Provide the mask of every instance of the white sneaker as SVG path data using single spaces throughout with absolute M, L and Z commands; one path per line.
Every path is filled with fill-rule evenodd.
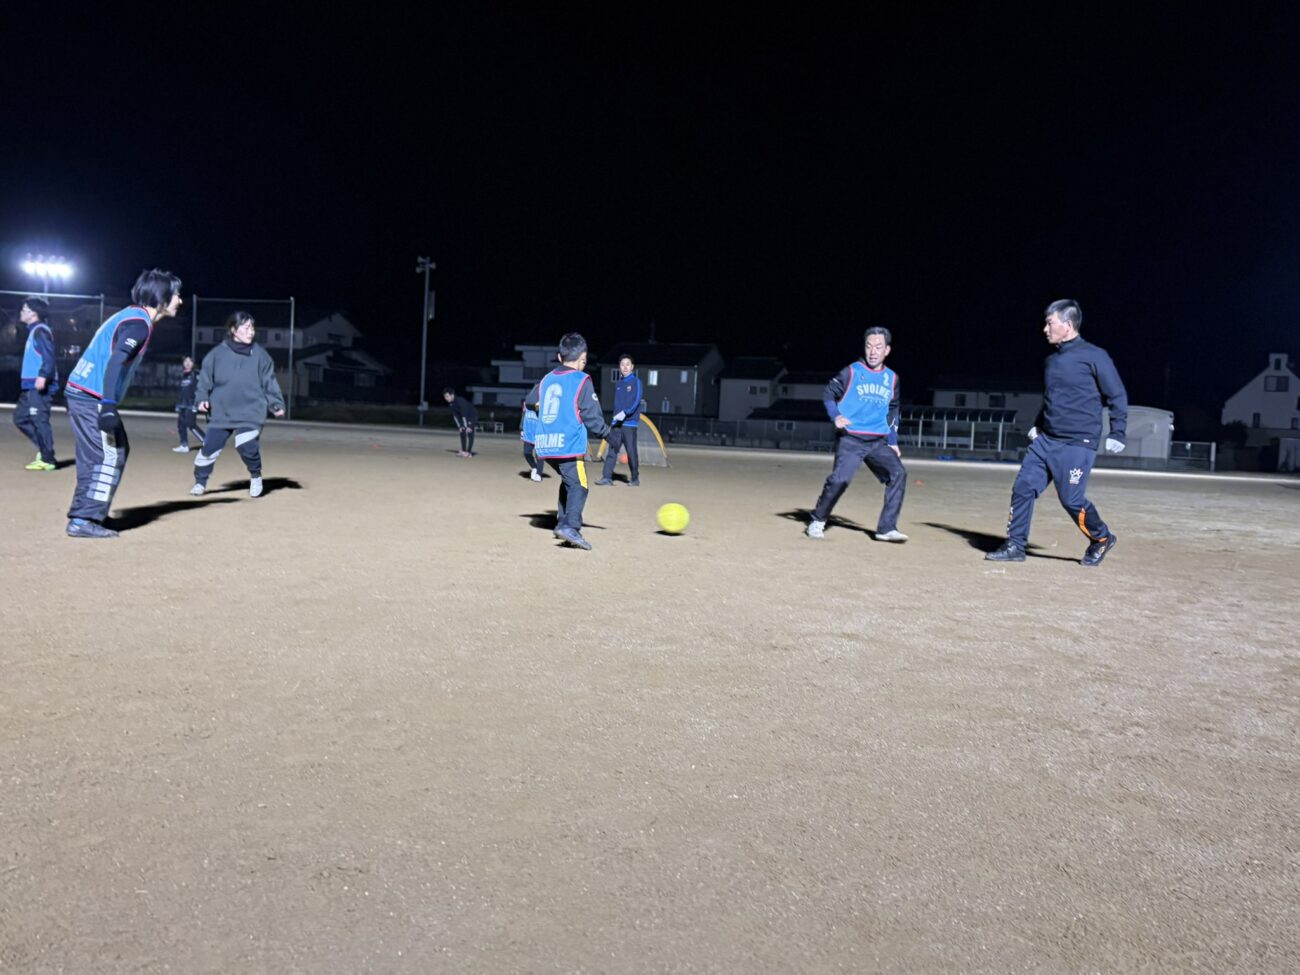
M 874 537 L 876 541 L 881 541 L 899 543 L 908 542 L 909 536 L 895 529 L 884 533 L 876 533 Z
M 253 499 L 261 496 L 263 492 L 263 480 L 261 476 L 250 478 L 249 494 Z
M 818 539 L 824 539 L 825 521 L 812 520 L 805 529 L 805 533 L 809 538 Z
M 190 449 L 188 445 L 179 445 L 173 448 L 172 447 L 172 452 L 181 453 L 188 453 Z
M 204 494 L 206 489 L 204 484 L 199 483 L 195 483 L 190 490 L 190 494 L 194 496 L 200 496 Z
M 535 469 L 531 471 L 530 476 L 531 480 L 535 482 L 541 482 L 542 478 L 541 474 Z

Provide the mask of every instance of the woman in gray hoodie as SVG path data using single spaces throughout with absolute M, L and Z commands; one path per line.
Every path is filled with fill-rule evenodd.
M 250 474 L 249 495 L 254 498 L 262 495 L 263 487 L 259 439 L 267 414 L 282 418 L 285 412 L 283 396 L 275 376 L 274 363 L 269 353 L 254 342 L 256 330 L 253 316 L 245 311 L 235 311 L 226 321 L 227 336 L 223 342 L 209 351 L 203 360 L 195 394 L 198 410 L 210 412 L 208 430 L 195 462 L 194 473 L 195 483 L 190 493 L 195 496 L 204 494 L 215 461 L 233 432 L 235 447 Z

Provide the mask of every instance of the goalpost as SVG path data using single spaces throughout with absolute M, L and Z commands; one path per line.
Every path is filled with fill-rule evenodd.
M 671 466 L 663 439 L 657 427 L 648 416 L 641 414 L 639 421 L 641 430 L 649 432 L 650 436 L 638 434 L 637 443 L 639 461 L 643 465 L 665 468 Z M 603 462 L 609 445 L 605 440 L 593 441 L 590 437 L 587 460 L 596 463 Z M 619 463 L 627 463 L 626 453 L 620 452 Z

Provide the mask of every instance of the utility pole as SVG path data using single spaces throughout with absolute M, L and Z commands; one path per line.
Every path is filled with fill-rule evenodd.
M 417 258 L 416 272 L 424 275 L 424 285 L 420 371 L 419 410 L 419 425 L 423 427 L 428 409 L 426 394 L 427 347 L 428 324 L 434 314 L 433 295 L 429 286 L 429 273 L 436 269 L 436 265 L 430 258 L 422 256 Z

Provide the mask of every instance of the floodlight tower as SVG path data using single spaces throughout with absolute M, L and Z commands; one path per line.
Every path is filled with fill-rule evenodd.
M 22 263 L 20 268 L 30 276 L 40 279 L 43 287 L 43 293 L 49 294 L 50 281 L 54 280 L 60 283 L 70 278 L 74 272 L 73 267 L 61 256 L 38 254 L 34 257 L 29 252 L 26 258 Z
M 428 409 L 426 396 L 427 342 L 428 324 L 434 315 L 434 296 L 429 287 L 429 275 L 432 270 L 436 270 L 436 264 L 429 257 L 417 257 L 416 273 L 424 273 L 424 297 L 422 323 L 422 335 L 419 404 L 419 424 L 423 427 Z

